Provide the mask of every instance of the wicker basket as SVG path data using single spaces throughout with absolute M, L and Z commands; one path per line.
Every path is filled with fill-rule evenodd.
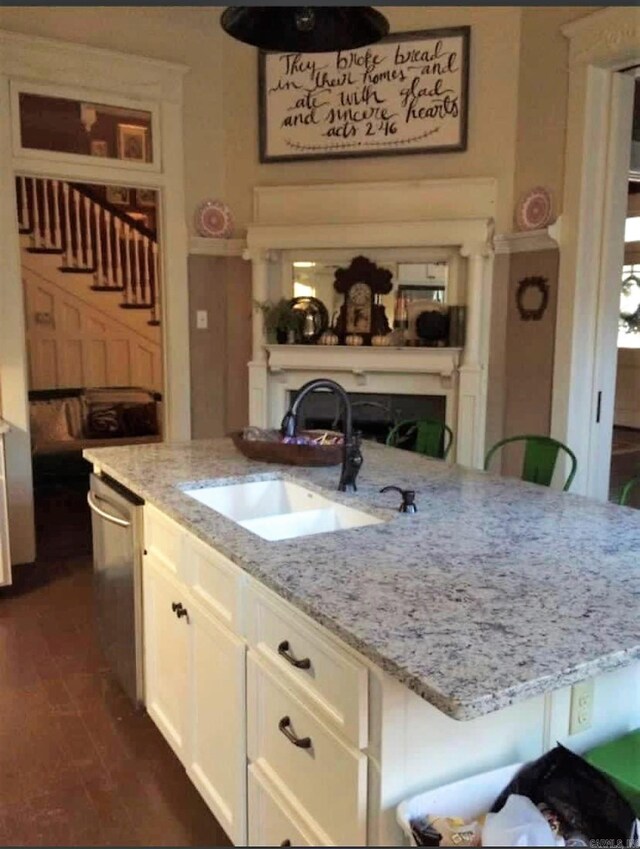
M 240 432 L 234 432 L 229 435 L 236 448 L 249 459 L 263 462 L 299 466 L 330 466 L 342 464 L 343 445 L 303 445 L 280 442 L 245 440 Z

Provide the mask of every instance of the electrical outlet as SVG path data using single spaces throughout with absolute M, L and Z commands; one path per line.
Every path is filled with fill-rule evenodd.
M 594 695 L 594 684 L 593 679 L 588 679 L 573 685 L 571 692 L 571 703 L 569 732 L 570 736 L 587 730 L 592 726 Z
M 196 310 L 196 327 L 203 330 L 208 329 L 208 312 L 205 310 Z

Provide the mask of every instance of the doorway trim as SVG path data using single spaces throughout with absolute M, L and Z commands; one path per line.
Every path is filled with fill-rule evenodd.
M 615 388 L 615 356 L 605 350 L 612 337 L 611 298 L 605 299 L 604 292 L 611 289 L 611 274 L 622 268 L 624 245 L 624 214 L 619 195 L 626 197 L 622 183 L 628 167 L 631 138 L 629 118 L 632 107 L 633 87 L 620 72 L 640 56 L 640 23 L 637 12 L 631 7 L 610 7 L 565 25 L 561 31 L 569 40 L 569 84 L 563 208 L 560 232 L 560 260 L 551 428 L 552 435 L 568 444 L 579 458 L 578 474 L 571 490 L 603 499 L 608 497 L 608 468 L 606 478 L 602 471 L 602 451 L 610 450 Z
M 160 196 L 161 254 L 163 289 L 163 330 L 165 437 L 171 439 L 190 439 L 190 386 L 183 376 L 189 373 L 189 336 L 187 270 L 188 243 L 185 217 L 184 188 L 182 84 L 186 66 L 60 41 L 0 31 L 0 113 L 11 118 L 0 123 L 0 180 L 6 191 L 0 192 L 0 254 L 3 258 L 3 270 L 0 279 L 0 394 L 3 417 L 11 427 L 6 443 L 11 559 L 12 564 L 34 561 L 35 547 L 28 399 L 28 377 L 19 242 L 13 186 L 15 173 L 108 184 L 130 184 L 158 190 Z M 161 157 L 159 169 L 123 167 L 115 160 L 70 155 L 66 159 L 58 153 L 23 156 L 13 148 L 13 125 L 20 117 L 11 111 L 11 84 L 44 85 L 51 94 L 93 101 L 97 92 L 106 104 L 125 98 L 142 106 L 153 103 L 157 110 Z M 10 582 L 10 575 L 0 575 L 0 584 Z

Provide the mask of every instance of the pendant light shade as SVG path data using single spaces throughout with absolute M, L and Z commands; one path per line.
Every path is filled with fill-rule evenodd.
M 238 40 L 264 50 L 280 52 L 331 52 L 358 48 L 375 43 L 388 34 L 389 26 L 387 19 L 379 12 L 371 7 L 227 7 L 221 17 L 221 25 L 228 34 Z

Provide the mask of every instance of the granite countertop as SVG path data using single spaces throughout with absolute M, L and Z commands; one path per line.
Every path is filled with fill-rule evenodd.
M 364 463 L 355 495 L 336 492 L 340 467 L 310 469 L 257 463 L 243 458 L 228 439 L 85 450 L 84 455 L 114 478 L 169 515 L 446 714 L 463 721 L 513 703 L 640 660 L 640 512 L 464 468 L 371 443 L 363 444 Z M 192 484 L 230 483 L 245 477 L 285 477 L 315 488 L 327 488 L 332 499 L 385 516 L 385 523 L 290 540 L 268 543 L 180 491 Z M 389 483 L 415 489 L 418 514 L 398 514 L 398 493 L 379 494 L 378 490 Z

